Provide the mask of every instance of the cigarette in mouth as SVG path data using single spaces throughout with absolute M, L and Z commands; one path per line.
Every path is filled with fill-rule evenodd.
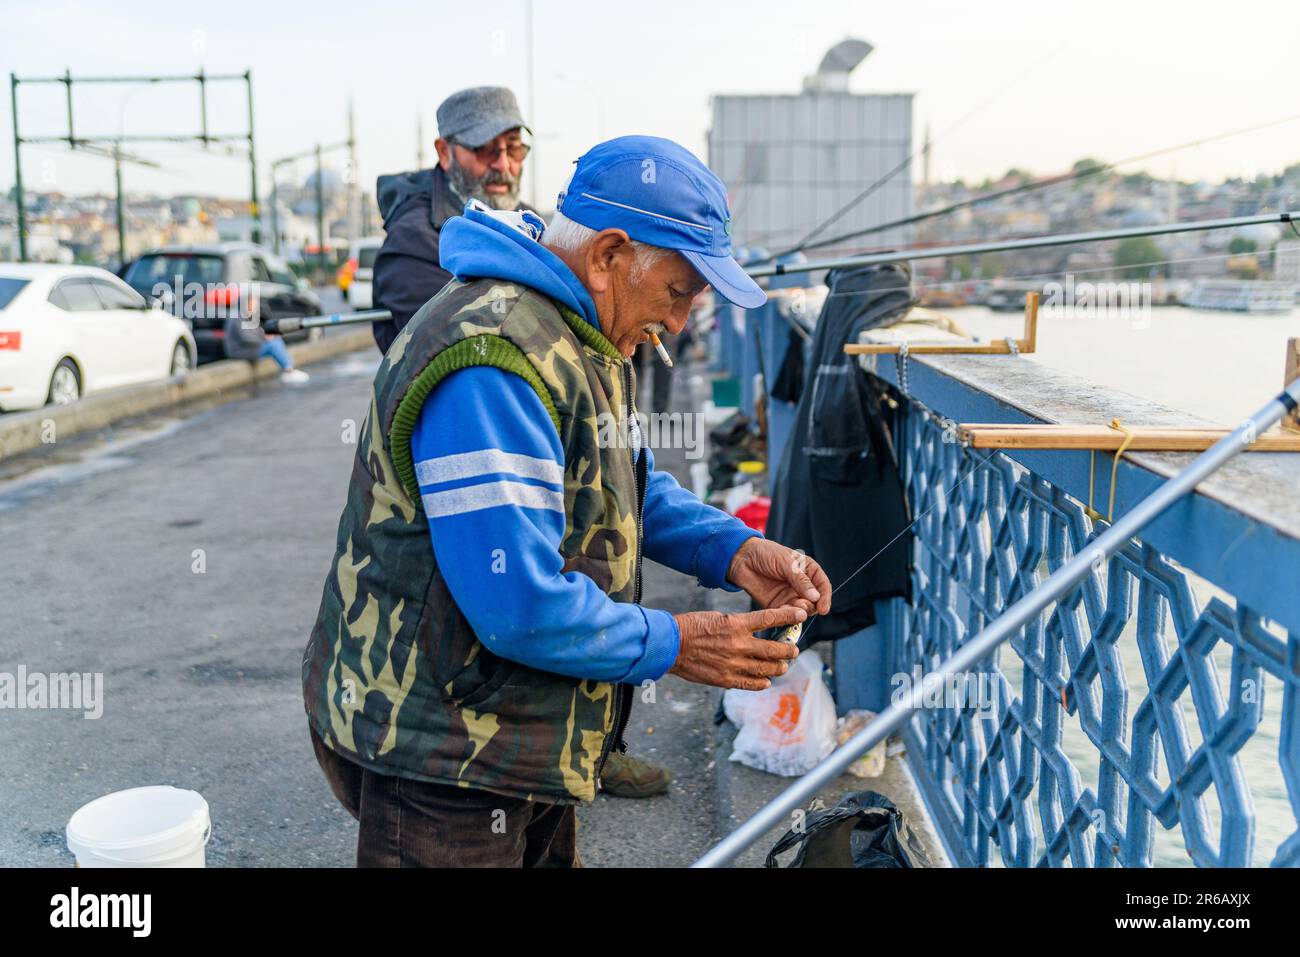
M 657 334 L 651 333 L 650 336 L 652 342 L 659 357 L 669 368 L 673 367 L 673 362 L 666 349 Z

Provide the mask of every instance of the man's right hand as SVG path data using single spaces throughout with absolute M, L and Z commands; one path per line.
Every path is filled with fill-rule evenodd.
M 709 612 L 694 612 L 675 615 L 680 635 L 679 655 L 669 672 L 690 681 L 725 688 L 736 688 L 755 691 L 769 688 L 772 678 L 784 674 L 799 651 L 794 645 L 784 642 L 754 638 L 754 632 L 770 628 L 788 626 L 805 620 L 808 614 L 802 609 L 791 605 L 740 614 Z

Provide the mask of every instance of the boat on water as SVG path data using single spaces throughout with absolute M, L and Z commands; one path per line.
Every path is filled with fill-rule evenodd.
M 1223 279 L 1200 280 L 1185 298 L 1183 304 L 1191 308 L 1259 314 L 1275 314 L 1291 312 L 1297 301 L 1297 287 L 1290 283 L 1267 281 L 1254 281 Z
M 961 289 L 951 288 L 921 287 L 918 292 L 919 305 L 926 308 L 939 309 L 961 308 L 970 304 L 970 297 Z
M 997 311 L 1017 312 L 1024 310 L 1026 293 L 1033 291 L 1041 291 L 1042 283 L 1010 282 L 1003 282 L 992 287 L 985 296 L 984 303 L 990 310 Z

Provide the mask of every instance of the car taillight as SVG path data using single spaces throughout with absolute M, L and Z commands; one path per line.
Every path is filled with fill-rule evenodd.
M 205 294 L 205 301 L 207 305 L 229 307 L 238 301 L 238 288 L 233 285 L 228 286 L 217 286 L 208 289 Z
M 21 347 L 21 339 L 22 335 L 20 331 L 0 331 L 0 350 L 11 350 L 18 351 Z

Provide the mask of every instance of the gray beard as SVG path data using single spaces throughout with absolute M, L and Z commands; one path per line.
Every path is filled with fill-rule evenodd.
M 463 202 L 473 198 L 496 210 L 512 211 L 519 207 L 519 179 L 511 180 L 497 170 L 490 170 L 481 177 L 474 177 L 460 164 L 453 153 L 450 157 L 449 169 L 447 171 L 448 183 L 454 194 Z M 507 185 L 509 191 L 504 194 L 490 194 L 484 187 L 490 183 L 501 183 Z

